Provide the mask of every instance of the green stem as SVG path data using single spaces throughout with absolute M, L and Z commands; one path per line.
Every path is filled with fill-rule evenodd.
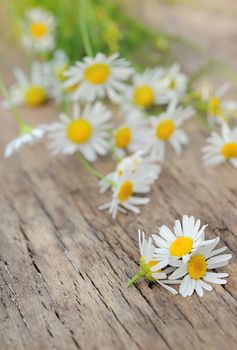
M 127 284 L 127 288 L 128 288 L 139 279 L 145 275 L 140 271 L 132 277 Z
M 3 81 L 3 80 L 0 79 L 0 89 L 4 97 L 5 97 L 9 104 L 10 108 L 12 111 L 14 117 L 21 130 L 26 128 L 27 124 L 23 119 L 16 108 L 16 107 L 13 106 L 11 102 L 10 97 Z
M 82 39 L 85 50 L 87 55 L 89 56 L 93 56 L 93 52 L 92 47 L 90 41 L 89 33 L 88 28 L 88 19 L 87 2 L 91 0 L 80 0 L 80 26 Z
M 103 180 L 107 182 L 111 187 L 115 187 L 117 185 L 112 181 L 110 180 L 100 172 L 89 162 L 86 159 L 80 152 L 77 152 L 76 155 L 79 160 L 84 167 L 85 167 L 87 171 L 97 178 L 101 180 Z

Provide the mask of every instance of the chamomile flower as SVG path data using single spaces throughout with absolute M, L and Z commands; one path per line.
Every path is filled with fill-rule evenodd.
M 147 179 L 147 184 L 150 184 L 150 186 L 157 180 L 159 176 L 161 171 L 161 167 L 159 164 L 160 159 L 157 157 L 153 157 L 145 155 L 142 151 L 138 151 L 132 155 L 124 158 L 118 163 L 114 172 L 109 173 L 106 177 L 108 179 L 112 182 L 117 180 L 117 178 L 123 175 L 126 169 L 132 173 L 139 173 L 140 176 L 145 176 Z M 100 192 L 103 193 L 107 191 L 110 187 L 108 181 L 101 180 L 99 183 L 100 188 Z
M 177 101 L 173 100 L 169 105 L 166 111 L 158 117 L 151 117 L 150 121 L 152 129 L 152 132 L 150 140 L 148 140 L 152 153 L 156 153 L 161 155 L 161 157 L 164 157 L 165 147 L 165 143 L 170 143 L 172 147 L 173 147 L 177 154 L 181 154 L 182 146 L 188 144 L 188 137 L 184 131 L 180 127 L 183 123 L 186 120 L 194 115 L 194 111 L 191 107 L 183 108 L 177 105 Z
M 67 55 L 63 50 L 59 49 L 54 52 L 54 55 L 51 61 L 50 62 L 50 66 L 51 66 L 55 76 L 59 82 L 61 82 L 65 80 L 65 73 L 69 66 L 69 59 Z
M 177 294 L 176 290 L 166 285 L 168 284 L 176 284 L 178 281 L 170 281 L 165 279 L 167 278 L 166 271 L 169 269 L 162 271 L 157 268 L 158 262 L 154 257 L 155 247 L 152 242 L 152 238 L 150 236 L 147 241 L 145 237 L 145 233 L 138 231 L 139 237 L 139 247 L 141 256 L 139 261 L 140 269 L 138 273 L 128 282 L 127 287 L 129 287 L 140 278 L 144 278 L 146 280 L 152 282 L 156 282 L 169 291 L 173 294 Z
M 62 50 L 56 50 L 52 59 L 47 66 L 49 70 L 47 74 L 52 75 L 52 84 L 51 89 L 54 100 L 55 99 L 56 103 L 59 103 L 64 100 L 69 100 L 70 102 L 70 90 L 66 91 L 63 89 L 62 85 L 65 80 L 65 75 L 64 75 L 69 66 L 69 59 L 65 52 Z
M 97 155 L 106 155 L 109 147 L 108 137 L 109 135 L 108 129 L 111 125 L 107 124 L 111 117 L 111 113 L 104 105 L 97 101 L 94 105 L 87 104 L 82 111 L 76 102 L 73 106 L 72 117 L 65 114 L 60 114 L 59 121 L 51 124 L 48 135 L 50 142 L 49 147 L 53 155 L 62 154 L 72 154 L 78 151 L 89 161 L 93 162 L 97 159 Z
M 164 90 L 169 97 L 169 101 L 173 100 L 174 99 L 180 100 L 186 91 L 187 87 L 187 76 L 180 72 L 180 65 L 176 63 L 176 64 L 173 65 L 168 69 L 165 72 L 163 80 L 164 86 Z
M 164 70 L 161 68 L 156 68 L 152 69 L 147 69 L 141 74 L 135 74 L 132 79 L 132 86 L 126 86 L 123 93 L 124 101 L 124 111 L 144 111 L 156 105 L 168 103 L 168 95 L 164 93 L 164 84 L 162 83 L 162 79 L 164 76 Z
M 181 263 L 177 264 L 177 269 L 169 276 L 170 280 L 184 277 L 180 285 L 179 292 L 183 297 L 191 296 L 195 291 L 201 298 L 203 295 L 203 289 L 210 291 L 212 290 L 212 286 L 205 282 L 209 282 L 217 284 L 225 284 L 228 282 L 224 278 L 228 276 L 228 273 L 223 273 L 211 272 L 207 270 L 219 268 L 227 265 L 232 256 L 231 254 L 226 254 L 218 255 L 227 249 L 225 247 L 213 250 L 217 245 L 219 241 L 219 237 L 215 238 L 212 242 L 205 246 L 200 248 L 192 254 L 190 260 L 185 263 Z
M 122 156 L 124 156 L 126 150 L 130 152 L 135 152 L 141 149 L 145 151 L 147 147 L 147 140 L 149 139 L 151 131 L 150 130 L 147 119 L 139 112 L 135 112 L 130 115 L 128 112 L 125 122 L 121 125 L 114 131 L 114 135 L 113 146 L 116 152 Z
M 13 153 L 18 152 L 24 145 L 28 144 L 30 145 L 35 143 L 39 141 L 43 138 L 44 135 L 46 130 L 43 125 L 41 127 L 40 125 L 34 128 L 32 128 L 28 125 L 24 125 L 21 129 L 21 135 L 9 142 L 6 147 L 4 153 L 4 157 L 6 158 L 10 157 Z
M 30 78 L 29 79 L 21 69 L 17 68 L 14 71 L 14 75 L 16 80 L 16 84 L 9 88 L 9 97 L 8 101 L 4 101 L 3 105 L 6 109 L 12 106 L 19 106 L 24 105 L 30 107 L 37 107 L 44 104 L 51 96 L 50 91 L 50 87 L 52 79 L 47 73 L 46 65 L 35 61 L 32 65 Z
M 190 258 L 191 254 L 197 250 L 201 246 L 199 245 L 205 244 L 204 239 L 204 231 L 207 225 L 200 226 L 201 223 L 200 220 L 195 221 L 193 216 L 188 217 L 187 215 L 184 215 L 182 219 L 182 223 L 178 220 L 176 220 L 174 225 L 173 232 L 165 225 L 161 226 L 159 230 L 159 235 L 153 235 L 153 238 L 157 246 L 156 253 L 157 258 L 160 262 L 158 267 L 161 268 L 169 265 L 173 266 L 180 258 L 185 264 Z
M 133 70 L 125 59 L 119 57 L 118 53 L 113 54 L 112 56 L 108 57 L 101 53 L 97 53 L 96 58 L 89 57 L 85 57 L 82 62 L 77 62 L 75 66 L 71 67 L 65 72 L 65 76 L 68 78 L 64 84 L 65 89 L 76 86 L 73 96 L 74 100 L 94 101 L 95 99 L 107 97 L 112 101 L 116 103 L 120 101 L 120 95 L 121 91 L 124 87 L 124 82 L 130 77 L 133 72 Z
M 229 117 L 233 116 L 233 114 L 237 112 L 237 102 L 233 100 L 225 99 L 224 97 L 226 93 L 230 88 L 230 85 L 227 83 L 220 87 L 215 91 L 210 87 L 206 85 L 203 85 L 201 89 L 201 96 L 203 100 L 207 103 L 207 115 L 209 122 L 213 123 L 214 122 L 221 123 L 226 122 Z
M 138 172 L 132 173 L 129 166 L 126 166 L 122 175 L 115 178 L 114 183 L 112 201 L 103 205 L 99 207 L 100 210 L 109 209 L 109 211 L 112 215 L 112 218 L 115 219 L 117 215 L 118 211 L 125 212 L 127 210 L 131 211 L 136 214 L 140 214 L 140 210 L 137 206 L 146 204 L 151 200 L 147 197 L 140 197 L 136 194 L 144 194 L 149 192 L 151 184 L 149 179 L 144 173 L 142 174 Z
M 203 161 L 205 165 L 216 166 L 226 161 L 231 162 L 229 163 L 237 169 L 237 126 L 232 131 L 225 123 L 222 127 L 220 134 L 216 132 L 212 132 L 211 136 L 207 140 L 207 145 L 203 149 Z
M 45 53 L 50 51 L 54 49 L 55 45 L 55 27 L 56 25 L 54 16 L 49 12 L 38 8 L 34 8 L 26 12 L 25 20 L 23 24 L 22 44 L 26 48 L 34 52 L 39 53 Z

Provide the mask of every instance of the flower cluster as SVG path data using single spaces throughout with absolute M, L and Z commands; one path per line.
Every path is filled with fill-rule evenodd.
M 7 158 L 24 145 L 37 142 L 47 136 L 50 154 L 61 155 L 75 154 L 84 167 L 99 179 L 99 186 L 102 192 L 110 189 L 112 198 L 108 203 L 101 205 L 99 209 L 108 209 L 114 219 L 118 212 L 131 211 L 137 215 L 140 211 L 138 206 L 147 204 L 150 200 L 148 193 L 159 177 L 165 158 L 165 149 L 171 146 L 178 156 L 190 140 L 183 127 L 184 123 L 196 113 L 189 89 L 187 76 L 182 73 L 178 64 L 174 64 L 170 67 L 159 67 L 147 68 L 142 72 L 137 72 L 129 62 L 116 53 L 109 56 L 99 52 L 94 57 L 88 56 L 72 63 L 64 51 L 55 48 L 56 20 L 52 14 L 41 9 L 34 8 L 27 11 L 23 25 L 22 41 L 24 46 L 35 58 L 32 62 L 29 76 L 18 68 L 14 69 L 15 83 L 6 94 L 6 99 L 3 103 L 3 107 L 15 110 L 21 107 L 36 108 L 51 100 L 55 101 L 60 111 L 58 119 L 50 124 L 31 127 L 18 114 L 15 120 L 19 123 L 20 135 L 8 144 L 4 152 Z M 237 110 L 237 105 L 234 101 L 222 100 L 223 95 L 228 87 L 224 86 L 215 93 L 206 87 L 201 89 L 199 98 L 205 107 L 209 124 L 216 128 L 221 127 L 221 135 L 216 129 L 207 140 L 208 144 L 203 150 L 203 160 L 206 165 L 216 165 L 226 160 L 237 168 L 237 128 L 231 130 L 227 123 Z M 115 170 L 106 175 L 101 174 L 94 165 L 98 157 L 109 155 L 116 161 Z M 48 52 L 51 56 L 43 56 Z
M 159 230 L 159 234 L 154 234 L 146 240 L 144 232 L 139 231 L 140 265 L 139 271 L 128 283 L 129 288 L 137 279 L 142 278 L 151 282 L 157 282 L 162 286 L 174 294 L 178 292 L 168 284 L 179 284 L 179 293 L 184 297 L 190 296 L 195 292 L 202 298 L 204 290 L 211 291 L 213 287 L 208 283 L 221 284 L 226 284 L 227 282 L 224 278 L 228 276 L 228 273 L 216 272 L 211 270 L 222 267 L 227 265 L 232 256 L 231 254 L 219 254 L 225 251 L 227 247 L 215 249 L 220 240 L 219 237 L 209 240 L 205 240 L 205 229 L 207 225 L 201 226 L 200 220 L 195 220 L 193 216 L 184 215 L 182 221 L 176 220 L 172 231 L 165 225 L 161 226 Z

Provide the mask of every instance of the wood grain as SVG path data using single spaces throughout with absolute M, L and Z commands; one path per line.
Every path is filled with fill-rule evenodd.
M 114 222 L 107 213 L 98 212 L 97 207 L 108 199 L 108 195 L 99 195 L 96 180 L 88 175 L 73 156 L 53 158 L 49 156 L 45 145 L 37 145 L 31 148 L 26 148 L 20 154 L 9 159 L 0 161 L 0 310 L 0 350 L 83 349 L 130 349 L 165 349 L 236 349 L 236 335 L 237 319 L 236 315 L 237 279 L 236 257 L 227 267 L 220 270 L 230 273 L 227 286 L 214 286 L 213 291 L 202 298 L 195 296 L 185 299 L 180 296 L 173 296 L 159 286 L 149 287 L 147 283 L 140 281 L 132 288 L 126 289 L 127 280 L 137 271 L 139 255 L 137 241 L 137 228 L 143 228 L 148 232 L 154 232 L 162 224 L 172 225 L 175 219 L 186 213 L 194 216 L 209 224 L 207 231 L 208 238 L 220 235 L 222 245 L 226 244 L 234 256 L 237 246 L 237 211 L 236 207 L 237 185 L 237 172 L 227 164 L 214 169 L 204 168 L 201 163 L 200 149 L 206 136 L 197 122 L 192 121 L 187 124 L 187 131 L 192 141 L 181 156 L 177 157 L 169 150 L 160 180 L 153 187 L 150 204 L 143 208 L 141 215 L 120 215 Z M 9 113 L 1 110 L 0 150 L 17 132 Z M 49 121 L 55 118 L 55 110 L 49 105 L 40 110 L 23 111 L 28 119 L 35 123 L 40 120 Z M 22 60 L 21 55 L 13 57 L 7 47 L 2 44 L 1 49 L 7 62 L 8 52 L 12 63 Z M 97 164 L 104 173 L 112 168 L 112 164 L 108 159 Z M 1 65 L 0 70 L 5 78 L 10 79 Z

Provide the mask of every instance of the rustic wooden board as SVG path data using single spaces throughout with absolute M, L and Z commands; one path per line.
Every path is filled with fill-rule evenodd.
M 207 231 L 208 238 L 220 235 L 222 245 L 226 245 L 234 255 L 237 247 L 237 171 L 226 164 L 215 169 L 204 168 L 201 163 L 200 148 L 204 144 L 205 134 L 197 123 L 191 121 L 186 126 L 192 141 L 181 156 L 177 157 L 169 150 L 161 177 L 152 190 L 150 204 L 143 208 L 141 215 L 119 215 L 115 222 L 107 213 L 99 213 L 96 207 L 108 200 L 108 195 L 99 195 L 96 180 L 88 175 L 73 156 L 50 158 L 44 145 L 36 145 L 7 160 L 0 159 L 0 289 L 0 350 L 83 349 L 160 349 L 236 349 L 236 335 L 237 319 L 236 315 L 237 277 L 236 257 L 223 270 L 230 274 L 227 286 L 214 286 L 212 293 L 206 293 L 202 299 L 195 296 L 185 299 L 180 296 L 173 296 L 159 286 L 149 287 L 147 283 L 141 281 L 129 289 L 125 288 L 127 281 L 136 272 L 139 255 L 137 241 L 137 228 L 143 228 L 148 232 L 154 232 L 163 222 L 170 225 L 184 214 L 191 214 L 209 224 Z M 15 134 L 15 126 L 9 113 L 1 110 L 0 146 L 2 151 L 4 146 Z M 27 118 L 33 122 L 54 120 L 55 112 L 50 105 L 41 110 L 25 111 Z M 1 50 L 5 58 L 0 69 L 6 79 L 5 67 L 9 61 L 16 64 L 20 56 L 12 56 L 11 49 L 2 45 Z M 108 160 L 97 164 L 104 173 L 112 168 L 112 163 Z

